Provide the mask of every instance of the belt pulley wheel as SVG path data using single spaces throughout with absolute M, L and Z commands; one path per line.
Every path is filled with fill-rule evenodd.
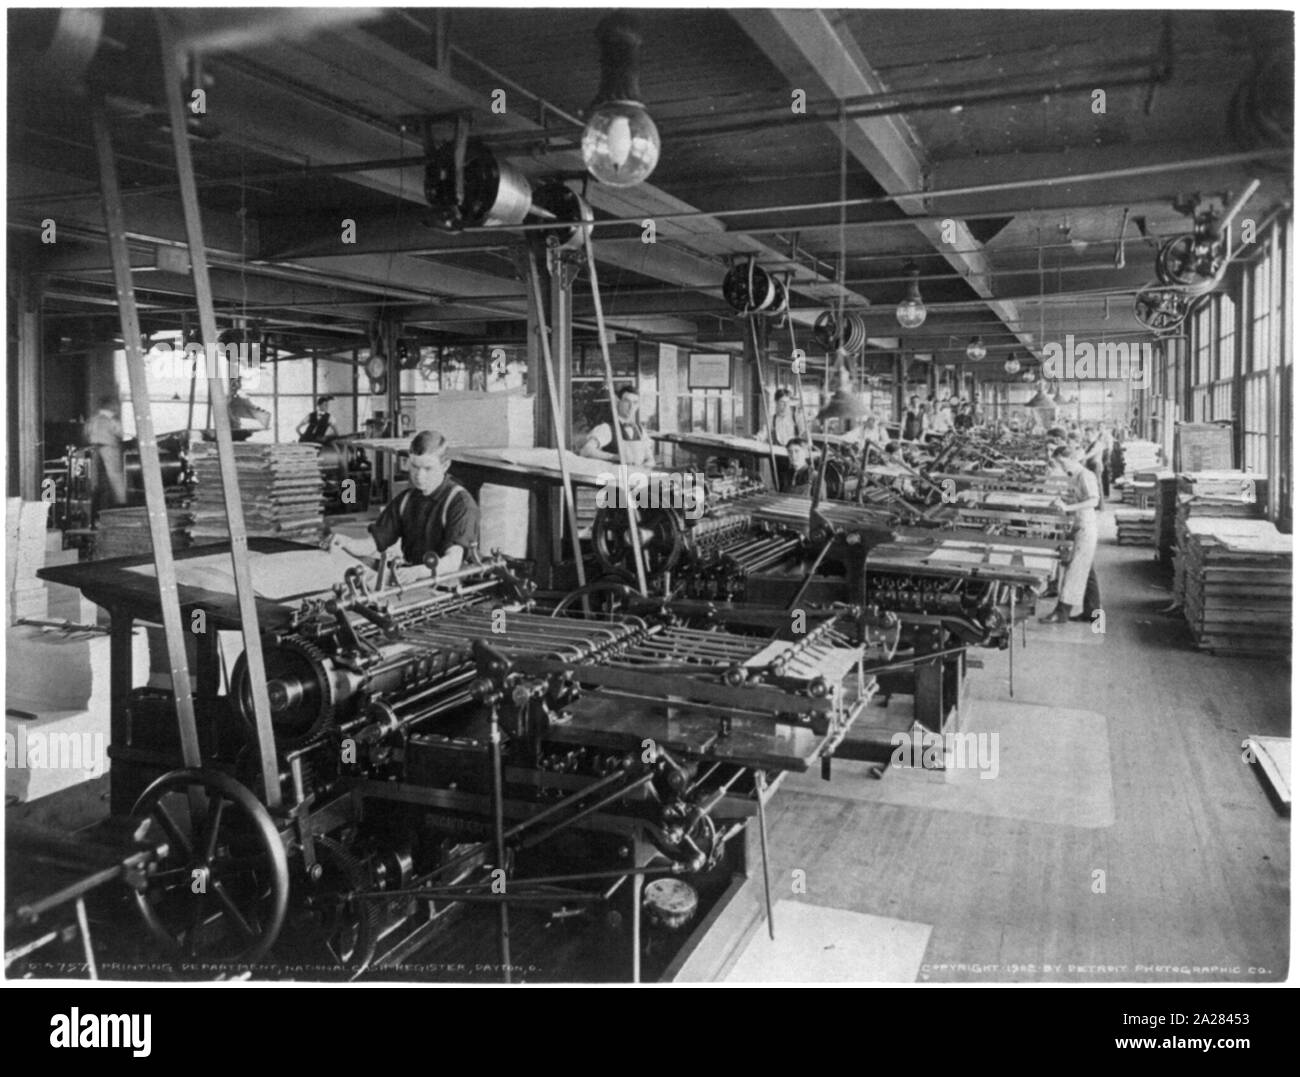
M 1223 270 L 1225 253 L 1222 247 L 1214 242 L 1200 239 L 1197 235 L 1189 233 L 1168 239 L 1161 245 L 1156 264 L 1157 277 L 1165 284 L 1208 290 L 1216 283 Z
M 264 648 L 264 660 L 272 722 L 277 750 L 290 750 L 310 743 L 331 727 L 335 714 L 335 692 L 328 659 L 321 650 L 307 641 L 290 637 Z M 256 723 L 246 657 L 241 655 L 234 668 L 231 680 L 231 694 L 237 711 L 250 730 L 256 732 Z
M 1153 287 L 1149 287 L 1138 293 L 1134 301 L 1134 316 L 1140 325 L 1157 333 L 1168 333 L 1176 329 L 1186 318 L 1190 305 L 1190 297 L 1182 293 Z
M 307 884 L 300 912 L 295 918 L 315 948 L 341 969 L 351 971 L 362 969 L 373 959 L 380 932 L 380 910 L 377 903 L 360 897 L 360 893 L 369 888 L 369 875 L 364 865 L 341 843 L 329 837 L 317 837 L 315 847 L 320 876 Z
M 751 261 L 734 267 L 725 275 L 722 288 L 724 298 L 734 311 L 740 314 L 758 313 L 769 309 L 778 300 L 776 282 L 766 271 Z
M 548 240 L 554 239 L 560 250 L 571 250 L 581 248 L 584 244 L 584 233 L 590 233 L 591 229 L 578 227 L 576 222 L 590 222 L 595 218 L 591 207 L 571 188 L 563 183 L 549 183 L 533 191 L 532 205 L 553 214 L 557 222 L 570 221 L 575 222 L 575 228 L 548 230 L 545 234 Z
M 644 568 L 648 576 L 656 576 L 674 569 L 680 561 L 686 549 L 684 529 L 678 514 L 671 508 L 633 508 L 633 515 L 639 528 Z M 592 527 L 593 546 L 601 566 L 606 572 L 623 571 L 636 573 L 635 553 L 630 532 L 627 508 L 598 508 Z
M 266 808 L 246 787 L 223 773 L 206 769 L 184 769 L 165 773 L 142 792 L 132 811 L 136 831 L 149 844 L 165 849 L 151 867 L 142 890 L 135 891 L 136 904 L 151 933 L 176 961 L 255 965 L 276 941 L 285 920 L 289 890 L 289 868 L 284 843 Z

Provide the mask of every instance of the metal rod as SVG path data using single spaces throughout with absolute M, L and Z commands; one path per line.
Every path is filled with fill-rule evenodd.
M 84 896 L 80 896 L 76 899 L 75 906 L 76 916 L 89 978 L 96 981 L 99 977 L 92 944 L 89 924 Z
M 203 766 L 186 649 L 186 631 L 183 623 L 158 446 L 152 422 L 152 409 L 126 241 L 126 229 L 107 114 L 101 101 L 92 107 L 92 124 L 102 187 L 102 201 L 114 275 L 133 408 L 137 429 L 146 509 L 178 727 L 182 759 L 188 769 Z
M 617 408 L 612 365 L 609 353 L 603 306 L 600 292 L 590 227 L 584 224 L 580 230 L 582 234 L 586 256 L 588 273 L 597 322 L 599 340 L 604 369 L 606 389 L 610 408 L 610 419 L 615 438 L 618 459 L 621 464 L 629 464 L 625 455 L 621 428 Z M 642 597 L 649 596 L 639 524 L 631 496 L 624 498 L 639 591 Z
M 581 809 L 540 834 L 535 834 L 521 843 L 521 848 L 527 849 L 541 843 L 560 831 L 569 827 L 578 821 L 623 798 L 652 781 L 655 775 L 652 771 L 640 777 L 623 788 L 616 791 Z
M 755 367 L 759 383 L 760 396 L 767 436 L 769 461 L 772 469 L 773 488 L 779 492 L 781 486 L 774 441 L 775 433 L 771 412 L 772 404 L 769 404 L 757 326 L 754 316 L 747 318 L 754 354 Z
M 256 600 L 252 584 L 248 547 L 224 381 L 216 376 L 209 379 L 209 398 L 218 447 L 218 455 L 230 542 L 230 553 L 252 699 L 266 806 L 274 812 L 281 806 L 275 743 Z M 206 346 L 216 347 L 217 330 L 186 118 L 181 96 L 182 82 L 170 13 L 158 12 L 164 88 L 175 156 L 202 338 Z
M 581 547 L 575 497 L 566 454 L 567 440 L 563 427 L 557 393 L 557 373 L 554 368 L 546 316 L 544 308 L 539 272 L 533 252 L 527 249 L 526 255 L 531 296 L 536 313 L 541 351 L 552 425 L 561 475 L 562 492 L 569 528 L 579 587 L 584 588 L 587 582 Z M 584 593 L 582 600 L 583 614 L 590 615 L 589 598 Z
M 918 190 L 885 195 L 810 203 L 790 203 L 748 208 L 656 214 L 655 219 L 658 224 L 676 221 L 850 208 L 856 206 L 893 204 L 899 201 L 968 196 L 1142 177 L 1164 173 L 1232 166 L 1291 156 L 1290 149 L 1262 149 L 1253 151 L 1083 173 L 1058 175 L 934 190 Z M 478 234 L 534 231 L 572 228 L 572 222 L 467 227 L 462 232 Z M 584 225 L 584 229 L 622 225 L 642 226 L 644 215 L 634 217 L 597 219 Z
M 497 705 L 493 703 L 490 709 L 490 732 L 493 790 L 493 821 L 497 867 L 507 877 L 504 819 L 504 791 L 502 749 L 502 736 Z M 499 952 L 503 967 L 503 983 L 511 983 L 510 931 L 508 906 L 503 902 L 499 907 Z
M 769 939 L 775 941 L 775 935 L 771 890 L 769 858 L 765 810 L 765 797 L 766 779 L 762 770 L 756 770 L 754 774 L 757 797 L 757 820 L 759 828 L 762 872 L 763 877 L 765 910 Z
M 632 905 L 632 982 L 638 985 L 641 981 L 641 966 L 642 900 L 644 881 L 642 875 L 638 874 L 632 877 L 631 895 Z

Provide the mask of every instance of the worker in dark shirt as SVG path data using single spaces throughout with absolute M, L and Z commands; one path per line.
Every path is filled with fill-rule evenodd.
M 800 438 L 792 438 L 785 444 L 789 457 L 789 473 L 781 492 L 797 495 L 810 496 L 813 477 L 810 451 L 808 444 Z
M 323 444 L 338 435 L 326 406 L 335 398 L 326 394 L 317 400 L 315 410 L 300 422 L 296 429 L 300 443 L 310 443 Z
M 448 475 L 447 441 L 440 433 L 427 430 L 418 433 L 411 443 L 408 460 L 411 487 L 394 498 L 370 527 L 368 538 L 349 539 L 337 534 L 330 544 L 360 559 L 372 558 L 400 541 L 402 558 L 411 566 L 422 566 L 407 570 L 400 577 L 404 582 L 424 575 L 426 558 L 432 556 L 437 559 L 432 569 L 436 576 L 458 571 L 467 555 L 476 548 L 479 540 L 479 509 L 469 492 Z

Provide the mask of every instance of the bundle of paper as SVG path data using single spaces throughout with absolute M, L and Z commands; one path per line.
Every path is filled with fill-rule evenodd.
M 246 532 L 252 536 L 269 536 L 314 541 L 323 530 L 323 482 L 319 464 L 319 450 L 315 445 L 242 443 L 234 446 L 236 469 Z M 193 534 L 196 541 L 225 541 L 229 536 L 226 506 L 221 479 L 220 463 L 215 445 L 200 444 L 190 453 L 197 481 Z

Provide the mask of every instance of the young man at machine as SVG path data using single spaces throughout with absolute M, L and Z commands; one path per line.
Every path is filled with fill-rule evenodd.
M 785 446 L 789 455 L 789 475 L 782 487 L 782 492 L 802 496 L 810 496 L 814 476 L 808 443 L 797 437 L 789 440 Z
M 436 577 L 457 571 L 479 540 L 479 508 L 468 491 L 448 475 L 447 439 L 435 431 L 425 430 L 416 434 L 409 448 L 408 465 L 411 487 L 394 498 L 370 527 L 367 538 L 350 538 L 335 534 L 328 544 L 361 559 L 372 559 L 396 543 L 401 543 L 401 554 L 408 567 L 399 570 L 399 579 L 404 583 L 427 577 L 431 568 Z
M 625 385 L 616 392 L 616 410 L 612 421 L 605 421 L 592 428 L 579 448 L 579 456 L 596 459 L 606 459 L 619 462 L 618 444 L 613 423 L 617 422 L 622 441 L 623 462 L 631 467 L 656 467 L 652 440 L 639 419 L 639 395 L 633 386 Z

